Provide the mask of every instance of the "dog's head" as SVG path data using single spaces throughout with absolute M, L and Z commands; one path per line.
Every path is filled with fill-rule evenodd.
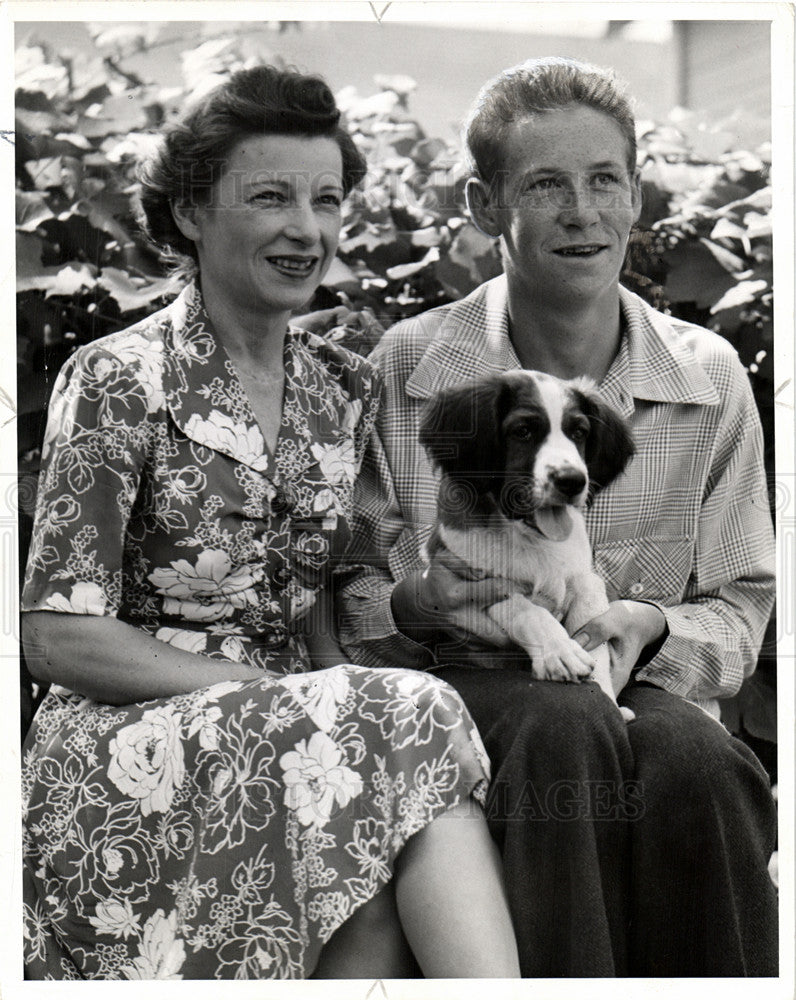
M 604 488 L 622 472 L 635 451 L 625 420 L 603 401 L 591 380 L 582 379 L 566 382 L 542 373 L 515 371 L 476 379 L 440 393 L 429 403 L 421 423 L 420 442 L 444 475 L 440 495 L 441 515 L 447 519 L 489 516 L 497 507 L 506 518 L 527 520 L 552 537 L 564 533 L 568 519 L 562 514 L 567 506 L 581 507 L 591 495 Z

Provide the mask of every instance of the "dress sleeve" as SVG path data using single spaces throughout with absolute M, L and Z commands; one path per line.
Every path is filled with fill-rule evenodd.
M 733 381 L 716 442 L 697 527 L 694 561 L 682 603 L 668 607 L 658 605 L 666 618 L 669 633 L 658 652 L 637 673 L 637 677 L 695 701 L 734 695 L 747 675 L 754 671 L 765 629 L 773 606 L 775 590 L 775 554 L 773 526 L 768 504 L 763 458 L 762 429 L 751 387 L 742 367 L 736 361 Z
M 158 405 L 158 389 L 150 360 L 144 367 L 133 358 L 92 343 L 76 352 L 59 373 L 49 405 L 32 539 L 22 597 L 22 611 L 45 610 L 79 614 L 115 616 L 121 604 L 124 543 L 127 524 L 138 490 L 151 425 L 147 417 Z

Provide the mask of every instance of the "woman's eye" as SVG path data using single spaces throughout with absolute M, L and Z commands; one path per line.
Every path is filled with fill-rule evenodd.
M 286 199 L 284 194 L 282 192 L 274 190 L 264 190 L 256 193 L 251 200 L 256 203 L 263 204 L 279 204 L 284 203 Z
M 320 204 L 327 205 L 339 208 L 342 204 L 342 196 L 335 194 L 325 194 L 319 196 L 318 201 Z

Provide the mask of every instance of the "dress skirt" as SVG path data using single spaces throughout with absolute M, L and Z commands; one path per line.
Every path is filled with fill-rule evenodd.
M 23 762 L 25 938 L 26 977 L 34 979 L 301 979 L 312 973 L 324 944 L 346 919 L 391 879 L 397 854 L 409 838 L 450 807 L 472 795 L 483 802 L 489 765 L 470 716 L 454 689 L 428 674 L 344 665 L 321 671 L 219 684 L 185 695 L 120 707 L 99 704 L 55 688 L 47 695 L 28 734 Z

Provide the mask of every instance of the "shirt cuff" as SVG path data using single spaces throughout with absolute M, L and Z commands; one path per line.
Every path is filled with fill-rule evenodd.
M 652 606 L 661 612 L 664 618 L 664 629 L 661 635 L 643 648 L 639 656 L 633 669 L 635 671 L 647 665 L 662 649 L 670 635 L 669 624 L 667 614 L 667 609 L 658 603 L 650 600 L 638 599 L 636 603 L 644 603 Z

